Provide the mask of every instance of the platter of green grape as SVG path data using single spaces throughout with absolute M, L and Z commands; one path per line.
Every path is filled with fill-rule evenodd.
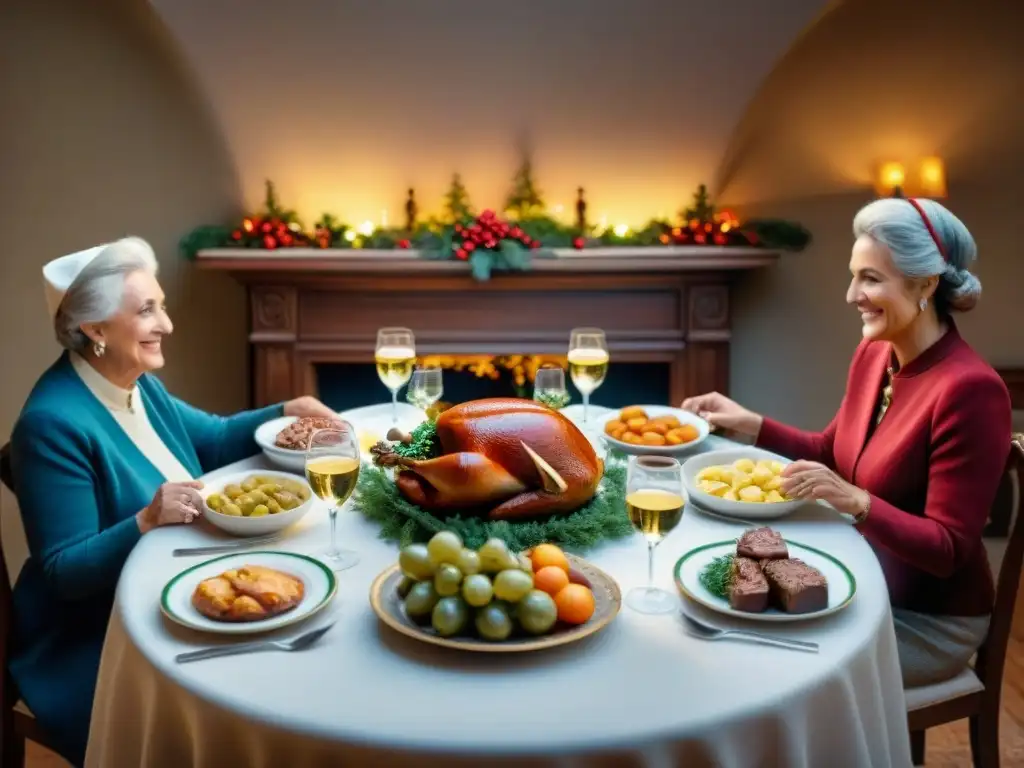
M 621 591 L 613 578 L 595 566 L 571 554 L 566 555 L 574 572 L 587 581 L 594 597 L 594 612 L 585 623 L 572 625 L 559 620 L 552 597 L 534 587 L 530 559 L 523 553 L 512 553 L 500 539 L 490 539 L 478 549 L 465 548 L 457 535 L 444 530 L 425 544 L 414 544 L 401 549 L 398 562 L 378 575 L 370 590 L 371 607 L 384 624 L 404 635 L 426 643 L 468 651 L 487 652 L 511 652 L 534 651 L 575 642 L 602 630 L 616 617 L 621 606 Z

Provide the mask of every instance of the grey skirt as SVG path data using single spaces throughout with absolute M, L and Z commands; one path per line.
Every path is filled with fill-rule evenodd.
M 968 666 L 969 662 L 985 639 L 988 631 L 990 616 L 957 617 L 953 616 L 935 616 L 894 608 L 893 614 L 899 659 L 901 667 L 904 687 L 915 687 L 937 683 L 952 678 Z

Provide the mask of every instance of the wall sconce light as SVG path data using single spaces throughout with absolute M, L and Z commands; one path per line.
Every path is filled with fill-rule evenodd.
M 943 161 L 937 157 L 928 157 L 921 160 L 919 171 L 919 182 L 922 196 L 930 198 L 944 198 L 947 193 L 945 171 Z
M 945 198 L 947 193 L 945 169 L 942 159 L 938 157 L 925 157 L 919 161 L 915 174 L 908 179 L 905 167 L 902 163 L 893 161 L 884 163 L 880 166 L 875 183 L 876 193 L 880 196 L 903 197 L 908 195 L 932 198 Z
M 906 179 L 906 175 L 904 167 L 900 162 L 887 162 L 880 167 L 876 183 L 876 192 L 881 196 L 904 197 L 903 189 Z

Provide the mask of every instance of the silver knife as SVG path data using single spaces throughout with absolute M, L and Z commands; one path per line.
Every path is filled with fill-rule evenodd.
M 185 548 L 177 548 L 172 551 L 172 556 L 186 556 L 225 553 L 239 551 L 251 547 L 260 546 L 278 541 L 282 537 L 278 536 L 271 537 L 251 538 L 236 542 L 222 544 Z

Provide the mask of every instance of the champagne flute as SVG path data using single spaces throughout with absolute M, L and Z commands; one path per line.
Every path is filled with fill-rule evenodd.
M 635 588 L 628 593 L 626 602 L 632 609 L 644 614 L 658 614 L 671 612 L 677 608 L 672 593 L 654 586 L 654 556 L 656 547 L 680 522 L 685 502 L 683 497 L 681 465 L 674 457 L 650 456 L 631 456 L 627 473 L 626 504 L 628 516 L 632 524 L 646 539 L 648 546 L 648 586 Z
M 397 400 L 398 391 L 410 380 L 416 356 L 414 336 L 412 330 L 405 328 L 382 328 L 378 331 L 375 355 L 377 373 L 383 384 L 392 392 L 392 424 L 398 424 Z
M 561 367 L 552 367 L 550 368 L 542 368 L 536 371 L 534 382 L 534 392 L 533 399 L 557 411 L 568 404 L 570 397 L 566 387 L 564 371 Z
M 408 390 L 407 399 L 413 404 L 425 411 L 440 399 L 443 394 L 443 387 L 442 368 L 435 366 L 419 367 L 413 371 Z
M 597 328 L 576 328 L 571 331 L 568 358 L 570 372 L 573 383 L 582 395 L 584 407 L 583 425 L 588 423 L 589 400 L 591 393 L 603 383 L 607 374 L 609 362 L 609 356 L 604 332 Z
M 335 571 L 343 571 L 359 563 L 359 555 L 351 550 L 339 549 L 336 542 L 337 516 L 339 509 L 346 503 L 356 486 L 361 464 L 360 445 L 354 428 L 349 422 L 342 422 L 340 427 L 317 430 L 311 435 L 305 458 L 305 474 L 314 494 L 329 505 L 330 525 L 330 543 L 327 550 L 319 557 Z

